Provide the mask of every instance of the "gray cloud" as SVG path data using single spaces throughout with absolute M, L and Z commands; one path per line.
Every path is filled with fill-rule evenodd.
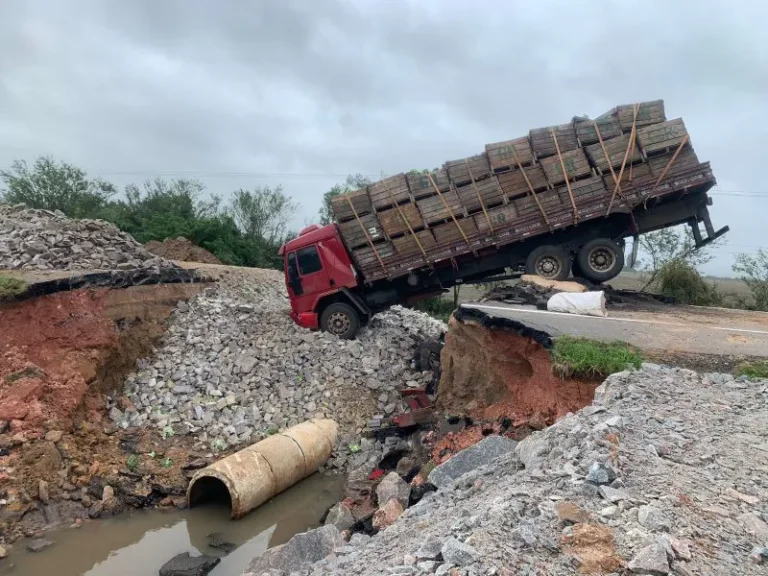
M 762 178 L 762 145 L 768 135 L 768 44 L 759 25 L 768 15 L 763 2 L 557 1 L 534 3 L 456 0 L 343 0 L 266 2 L 182 0 L 117 2 L 33 0 L 0 3 L 0 165 L 49 153 L 123 185 L 154 174 L 199 174 L 211 191 L 225 194 L 235 188 L 280 183 L 303 204 L 296 226 L 315 215 L 323 191 L 350 171 L 375 175 L 431 166 L 481 150 L 485 143 L 524 134 L 529 128 L 566 121 L 575 114 L 597 115 L 615 104 L 663 97 L 670 116 L 684 116 L 700 157 L 711 161 L 723 189 L 768 192 Z M 729 272 L 731 252 L 763 245 L 761 217 L 768 209 L 768 197 L 717 196 L 713 214 L 718 224 L 732 224 L 729 244 L 708 270 L 719 273 Z M 254 174 L 308 174 L 259 178 Z

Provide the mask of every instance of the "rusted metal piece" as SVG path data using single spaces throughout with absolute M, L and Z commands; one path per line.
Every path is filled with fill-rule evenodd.
M 283 432 L 269 437 L 198 471 L 192 478 L 187 489 L 187 502 L 190 507 L 208 499 L 223 487 L 229 495 L 232 519 L 239 518 L 291 486 L 314 473 L 330 456 L 338 434 L 338 425 L 331 419 L 313 419 L 289 428 Z

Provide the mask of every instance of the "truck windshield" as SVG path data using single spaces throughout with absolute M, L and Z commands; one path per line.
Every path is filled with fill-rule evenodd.
M 310 246 L 298 250 L 297 253 L 299 268 L 302 276 L 310 274 L 322 270 L 322 264 L 317 250 L 315 246 Z

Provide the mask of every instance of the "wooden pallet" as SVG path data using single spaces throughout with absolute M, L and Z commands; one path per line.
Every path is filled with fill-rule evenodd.
M 457 192 L 460 200 L 464 207 L 468 212 L 472 212 L 493 206 L 500 204 L 504 201 L 504 195 L 497 179 L 494 177 L 473 184 L 471 183 L 457 188 Z
M 370 184 L 368 189 L 371 202 L 376 209 L 381 209 L 410 200 L 411 198 L 405 175 L 401 173 Z
M 663 100 L 647 101 L 639 103 L 636 122 L 638 128 L 655 124 L 661 123 L 666 121 L 664 104 Z M 634 104 L 616 106 L 615 114 L 623 131 L 630 131 L 633 124 L 634 114 Z
M 420 242 L 422 248 L 426 251 L 433 249 L 436 245 L 435 238 L 430 230 L 423 230 L 412 235 L 410 233 L 400 237 L 392 239 L 391 241 L 397 254 L 403 256 L 409 256 L 422 254 L 419 244 Z M 418 243 L 416 240 L 418 237 Z
M 352 251 L 353 258 L 359 267 L 363 270 L 381 269 L 381 265 L 373 249 L 369 246 L 365 246 Z M 374 244 L 380 258 L 384 260 L 394 255 L 394 247 L 389 241 L 379 242 Z
M 407 203 L 385 210 L 379 211 L 377 214 L 380 224 L 386 234 L 390 237 L 414 230 L 418 230 L 424 228 L 424 221 L 418 208 L 415 203 Z
M 674 162 L 668 170 L 668 174 L 673 174 L 695 168 L 700 164 L 699 160 L 693 148 L 684 148 L 678 155 Z M 663 155 L 655 156 L 647 160 L 647 165 L 649 166 L 650 172 L 657 176 L 660 176 L 669 163 L 675 151 L 670 151 Z
M 626 167 L 621 177 L 620 181 L 623 188 L 633 180 L 646 177 L 652 174 L 650 165 L 647 163 L 640 163 L 630 167 Z M 609 191 L 612 193 L 615 186 L 615 180 L 610 171 L 606 171 L 603 175 L 603 178 Z M 616 176 L 618 177 L 618 171 L 615 171 Z M 661 169 L 663 170 L 663 165 Z
M 557 138 L 557 143 L 558 144 L 561 154 L 578 148 L 578 142 L 576 136 L 576 132 L 572 123 L 557 126 L 534 129 L 530 130 L 529 135 L 532 149 L 537 159 L 556 155 L 557 151 L 552 133 L 552 128 Z
M 344 222 L 338 224 L 341 235 L 348 248 L 353 249 L 368 244 L 368 236 L 374 242 L 384 239 L 384 233 L 375 214 L 368 214 L 360 216 L 360 220 L 354 219 Z
M 417 201 L 417 205 L 424 221 L 430 224 L 441 222 L 451 218 L 451 211 L 455 217 L 464 216 L 463 206 L 455 190 L 451 190 L 442 194 L 442 197 L 437 195 Z M 446 204 L 450 209 L 446 208 Z
M 477 230 L 480 232 L 490 231 L 492 226 L 494 231 L 506 226 L 518 217 L 518 213 L 514 204 L 510 203 L 505 205 L 494 208 L 488 210 L 488 216 L 486 217 L 485 213 L 481 212 L 477 214 L 473 217 Z
M 610 197 L 614 189 L 608 191 L 604 181 L 601 176 L 595 176 L 590 178 L 576 182 L 571 185 L 571 192 L 574 198 L 574 202 L 578 205 L 585 202 L 590 202 L 603 197 Z M 564 205 L 571 206 L 569 193 L 567 186 L 562 186 L 556 189 Z
M 557 190 L 548 190 L 538 194 L 537 197 L 543 209 L 547 212 L 563 204 L 562 200 Z M 535 199 L 531 196 L 528 197 L 520 198 L 514 201 L 514 206 L 520 218 L 540 211 Z
M 639 145 L 644 153 L 649 156 L 654 154 L 667 152 L 677 147 L 685 139 L 687 140 L 688 134 L 682 119 L 676 119 L 653 125 L 642 128 L 637 131 L 637 137 Z
M 566 181 L 590 175 L 592 173 L 591 168 L 583 149 L 576 149 L 561 154 L 562 158 L 562 163 L 560 157 L 556 156 L 546 158 L 541 160 L 540 164 L 545 174 L 547 180 L 553 187 Z M 563 172 L 563 165 L 565 168 L 565 175 Z
M 354 210 L 350 206 L 350 202 L 359 215 L 369 214 L 373 211 L 371 202 L 368 194 L 367 187 L 347 193 L 338 195 L 331 199 L 332 210 L 337 221 L 341 222 L 355 218 Z
M 448 222 L 432 228 L 431 230 L 435 237 L 437 244 L 444 244 L 464 240 L 464 237 L 459 230 L 459 225 L 468 238 L 478 232 L 475 221 L 471 218 Z
M 625 166 L 628 167 L 630 163 L 638 162 L 642 160 L 642 156 L 637 145 L 630 147 L 630 134 L 625 134 L 603 142 L 604 148 L 599 143 L 585 147 L 586 153 L 592 164 L 603 173 L 610 172 L 610 166 L 616 167 L 620 168 L 623 162 L 629 145 L 632 153 L 628 157 Z M 607 152 L 609 159 L 606 159 Z
M 491 170 L 487 155 L 484 153 L 471 157 L 445 162 L 445 167 L 448 172 L 451 182 L 457 186 L 471 182 L 473 178 L 477 181 L 491 176 Z
M 504 173 L 497 176 L 500 185 L 507 198 L 511 200 L 530 193 L 529 187 L 524 176 L 527 176 L 528 180 L 535 191 L 545 190 L 549 187 L 543 170 L 539 164 L 522 169 Z
M 530 166 L 533 162 L 533 154 L 527 136 L 514 139 L 485 145 L 488 160 L 492 170 L 496 171 L 525 166 Z
M 575 121 L 574 125 L 577 137 L 582 146 L 587 146 L 595 143 L 599 143 L 599 140 L 597 131 L 598 129 L 603 142 L 621 135 L 622 131 L 617 117 L 608 115 L 594 120 Z M 596 131 L 595 124 L 597 124 L 597 129 Z
M 435 190 L 427 174 L 415 173 L 409 173 L 406 177 L 412 196 L 417 199 L 431 196 L 435 194 Z M 441 192 L 450 190 L 450 182 L 447 171 L 443 168 L 431 173 L 432 180 L 437 187 Z

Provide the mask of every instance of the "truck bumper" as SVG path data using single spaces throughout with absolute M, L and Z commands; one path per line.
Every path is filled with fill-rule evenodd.
M 313 330 L 317 330 L 319 328 L 319 324 L 318 315 L 313 312 L 303 312 L 299 313 L 291 312 L 290 316 L 294 321 L 299 326 Z

